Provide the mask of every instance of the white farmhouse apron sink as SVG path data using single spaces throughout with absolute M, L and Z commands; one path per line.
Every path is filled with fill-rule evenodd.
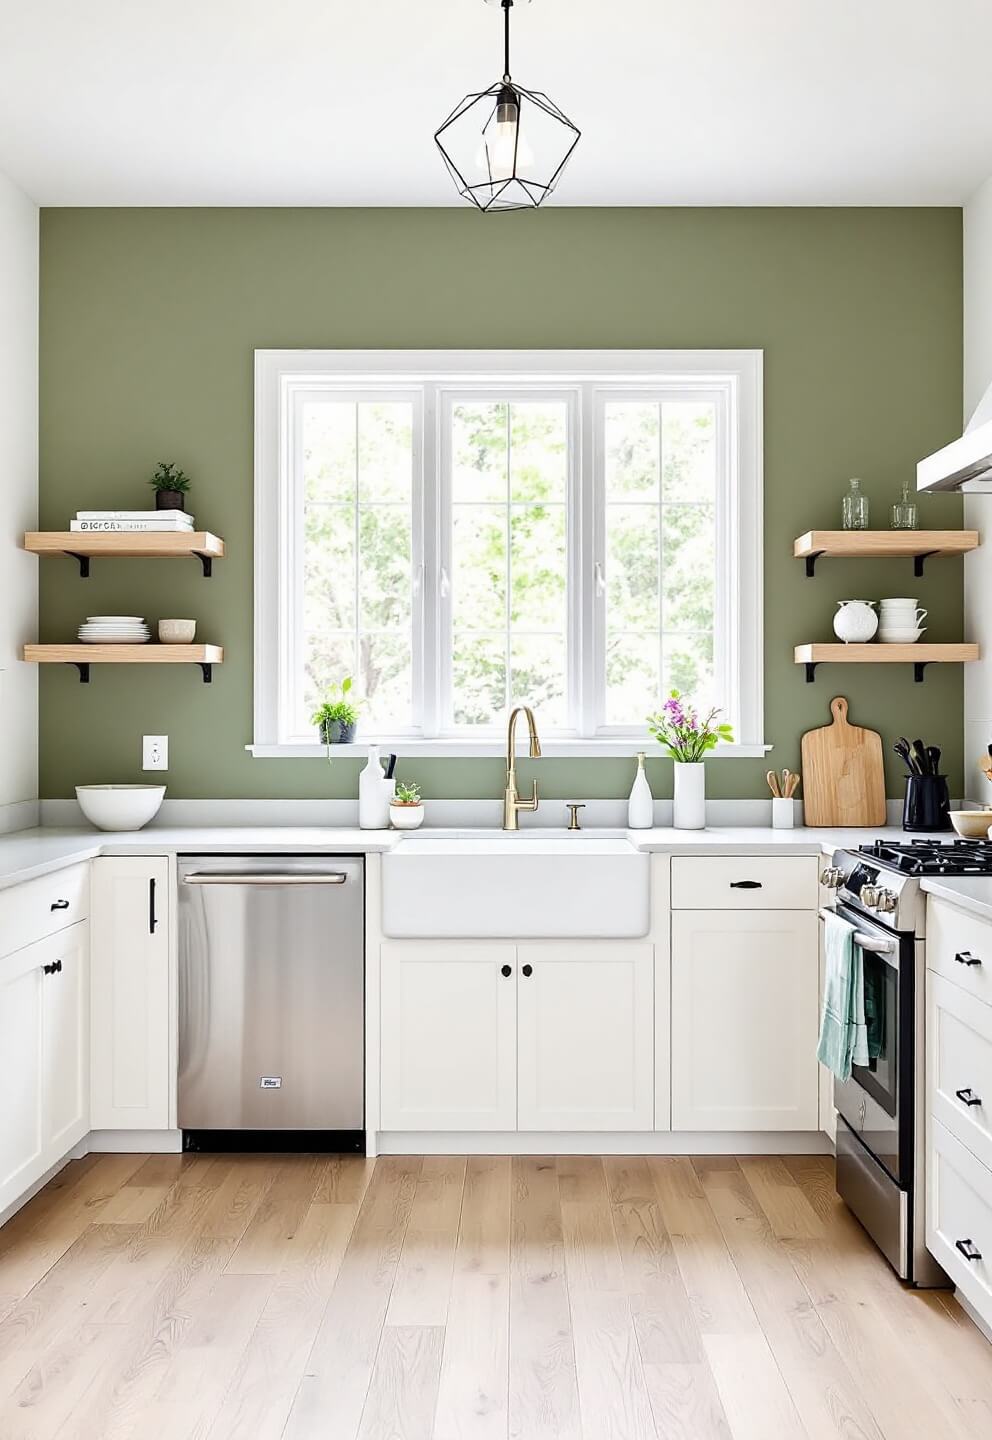
M 405 839 L 383 857 L 382 916 L 384 934 L 389 937 L 534 938 L 620 938 L 645 936 L 650 924 L 649 881 L 650 855 L 639 853 L 627 839 L 564 834 L 553 836 L 499 832 L 492 835 L 450 838 L 418 836 Z

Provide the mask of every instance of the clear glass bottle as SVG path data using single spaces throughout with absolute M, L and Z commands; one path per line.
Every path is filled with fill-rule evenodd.
M 852 478 L 849 483 L 850 487 L 849 493 L 843 497 L 842 514 L 842 525 L 845 530 L 865 530 L 869 528 L 869 500 L 861 491 L 861 481 L 856 478 Z
M 902 483 L 902 500 L 891 506 L 891 528 L 895 530 L 914 530 L 918 528 L 918 507 L 915 501 L 910 498 L 910 484 L 907 480 Z

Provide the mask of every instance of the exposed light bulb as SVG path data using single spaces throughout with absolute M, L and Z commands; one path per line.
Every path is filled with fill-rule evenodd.
M 493 181 L 505 181 L 513 177 L 515 160 L 519 171 L 533 164 L 533 153 L 519 124 L 519 106 L 513 90 L 502 93 L 496 110 L 495 127 L 488 127 L 476 157 L 477 166 L 483 171 L 490 174 Z

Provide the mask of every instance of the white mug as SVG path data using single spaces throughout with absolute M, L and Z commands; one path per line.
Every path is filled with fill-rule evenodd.
M 882 600 L 881 605 L 880 620 L 882 627 L 893 626 L 900 628 L 916 628 L 929 613 L 925 608 L 917 606 L 915 602 L 894 602 Z

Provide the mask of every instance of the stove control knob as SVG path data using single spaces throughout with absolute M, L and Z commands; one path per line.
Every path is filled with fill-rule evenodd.
M 860 892 L 860 898 L 863 904 L 870 908 L 876 908 L 879 903 L 879 890 L 876 886 L 864 885 Z
M 822 873 L 821 878 L 821 882 L 824 887 L 830 889 L 839 889 L 843 878 L 841 870 L 837 867 L 828 867 Z
M 882 889 L 878 891 L 877 908 L 881 913 L 892 913 L 896 910 L 897 902 L 897 897 L 895 893 L 889 890 Z

